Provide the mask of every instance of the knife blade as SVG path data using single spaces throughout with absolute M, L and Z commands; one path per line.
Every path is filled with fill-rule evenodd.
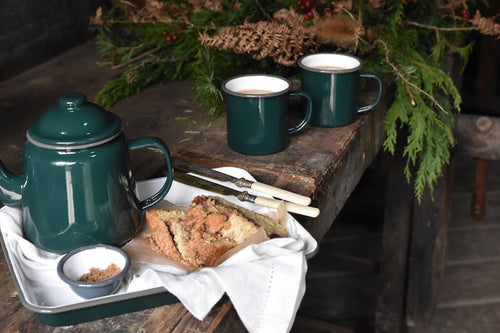
M 249 202 L 270 208 L 278 209 L 281 204 L 285 204 L 285 209 L 289 212 L 311 217 L 316 217 L 320 214 L 320 210 L 318 208 L 309 206 L 296 204 L 265 197 L 257 196 L 250 194 L 246 191 L 241 191 L 219 184 L 194 176 L 181 171 L 174 171 L 174 180 L 184 184 L 216 193 L 228 196 L 234 196 L 243 202 Z
M 211 178 L 217 180 L 225 182 L 230 182 L 241 188 L 249 188 L 255 191 L 267 194 L 272 196 L 278 198 L 301 205 L 310 205 L 311 201 L 309 197 L 305 196 L 282 189 L 266 184 L 255 181 L 253 181 L 243 178 L 238 178 L 213 169 L 205 166 L 174 160 L 173 164 L 175 169 L 181 170 L 181 171 L 193 173 Z

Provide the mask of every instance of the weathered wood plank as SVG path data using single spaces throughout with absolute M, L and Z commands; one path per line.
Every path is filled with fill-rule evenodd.
M 467 193 L 455 193 L 452 205 L 452 211 L 454 212 L 454 216 L 450 224 L 450 228 L 479 228 L 478 223 L 473 220 L 470 214 L 470 208 L 472 200 L 472 190 Z M 489 207 L 494 207 L 500 205 L 500 192 L 496 191 L 488 191 L 485 200 L 485 215 L 480 224 L 481 226 L 488 227 L 492 225 L 500 225 L 500 211 L 493 209 L 489 209 Z
M 471 209 L 471 214 L 474 221 L 480 221 L 484 219 L 485 211 L 485 203 L 487 171 L 488 160 L 477 158 L 476 161 L 476 165 L 474 177 L 474 186 L 472 202 Z
M 446 265 L 445 278 L 446 283 L 442 285 L 440 292 L 438 308 L 455 308 L 463 306 L 471 306 L 475 305 L 500 303 L 500 285 L 498 282 L 500 278 L 500 259 L 495 261 L 491 261 L 464 263 L 460 262 Z
M 248 333 L 247 329 L 245 328 L 236 311 L 234 307 L 231 307 L 229 311 L 223 319 L 222 319 L 217 327 L 214 331 L 214 333 Z
M 260 181 L 285 189 L 313 197 L 313 205 L 317 205 L 321 212 L 318 218 L 309 218 L 299 217 L 301 222 L 316 239 L 320 240 L 328 230 L 367 168 L 377 154 L 384 138 L 383 125 L 385 113 L 392 98 L 389 92 L 374 109 L 359 116 L 355 122 L 347 126 L 334 128 L 308 126 L 303 132 L 291 137 L 291 144 L 283 151 L 272 155 L 254 156 L 243 155 L 231 150 L 226 143 L 226 123 L 224 118 L 217 119 L 208 128 L 201 130 L 199 136 L 184 144 L 173 157 L 181 160 L 214 166 L 233 166 L 245 169 Z
M 139 95 L 131 97 L 117 104 L 112 110 L 122 118 L 125 133 L 128 138 L 154 135 L 164 140 L 176 157 L 180 156 L 214 166 L 229 165 L 243 167 L 248 170 L 257 178 L 286 189 L 314 196 L 314 202 L 322 210 L 321 219 L 304 219 L 300 221 L 319 240 L 330 227 L 363 173 L 378 151 L 383 139 L 383 121 L 389 101 L 385 100 L 374 109 L 360 116 L 354 124 L 341 128 L 320 128 L 309 126 L 304 132 L 292 137 L 289 148 L 281 153 L 263 157 L 251 157 L 237 154 L 227 150 L 224 127 L 217 124 L 225 122 L 223 118 L 213 121 L 192 99 L 193 93 L 189 82 L 174 82 L 148 88 Z M 25 130 L 39 115 L 55 103 L 60 94 L 68 89 L 85 92 L 91 101 L 102 83 L 115 74 L 101 69 L 95 71 L 89 66 L 78 66 L 84 59 L 95 59 L 95 48 L 92 44 L 65 57 L 55 59 L 47 65 L 2 84 L 2 96 L 9 107 L 9 121 L 0 124 L 9 133 L 21 133 L 12 136 L 19 154 L 9 159 L 18 165 L 22 164 L 22 150 Z M 144 331 L 153 330 L 146 322 L 159 323 L 167 332 L 171 325 L 163 321 L 170 307 L 161 307 L 153 310 L 146 310 L 131 314 L 117 316 L 71 327 L 72 331 L 83 330 L 107 331 L 119 327 L 124 331 L 137 325 Z M 18 299 L 5 302 L 3 296 L 0 308 L 0 317 L 15 321 L 12 331 L 33 332 L 55 332 L 62 329 L 44 326 L 38 318 L 22 307 Z M 159 165 L 157 159 L 142 156 L 132 156 L 132 166 L 136 176 L 150 175 Z M 54 85 L 41 84 L 27 85 L 35 75 L 53 81 Z M 0 278 L 11 281 L 5 268 L 0 274 Z M 67 82 L 68 72 L 72 73 L 71 82 Z M 227 312 L 224 321 L 230 316 L 234 311 Z M 38 106 L 36 112 L 26 112 L 33 110 L 34 105 Z M 183 310 L 175 306 L 174 311 Z M 196 112 L 186 113 L 187 109 Z M 14 128 L 14 123 L 21 128 Z
M 443 175 L 436 184 L 433 194 L 427 193 L 422 197 L 421 203 L 414 202 L 413 209 L 408 277 L 408 284 L 406 304 L 406 322 L 408 326 L 425 326 L 430 323 L 436 304 L 441 280 L 443 275 L 447 241 L 447 229 L 450 215 L 451 191 L 453 164 L 443 167 Z
M 500 118 L 495 117 L 466 114 L 460 114 L 456 116 L 455 132 L 455 136 L 457 143 L 457 148 L 459 151 L 476 158 L 491 160 L 496 160 L 500 159 Z
M 246 332 L 246 330 L 239 320 L 235 311 L 232 311 L 232 304 L 228 298 L 224 297 L 221 301 L 218 302 L 203 321 L 198 320 L 192 316 L 189 312 L 186 312 L 173 330 L 171 330 L 172 333 L 182 333 L 186 332 L 199 333 L 214 333 L 212 332 L 231 333 Z M 226 324 L 219 326 L 224 319 Z M 171 331 L 160 330 L 158 332 L 170 332 Z
M 357 273 L 347 272 L 343 274 L 337 274 L 333 279 L 332 276 L 316 277 L 315 276 L 307 277 L 307 296 L 303 299 L 300 310 L 300 315 L 303 316 L 333 322 L 339 325 L 345 319 L 352 322 L 352 318 L 359 318 L 360 321 L 359 326 L 368 324 L 373 328 L 373 319 L 376 300 L 377 289 L 379 281 L 377 274 Z M 321 299 L 321 306 L 318 306 L 318 299 Z M 332 270 L 337 269 L 333 265 Z
M 311 332 L 318 333 L 356 333 L 353 329 L 343 327 L 329 323 L 328 322 L 306 317 L 297 317 L 295 323 L 291 333 L 313 333 Z
M 489 304 L 451 308 L 438 308 L 434 316 L 433 324 L 429 327 L 413 328 L 409 329 L 408 333 L 480 333 L 497 333 L 500 326 L 500 303 L 493 304 Z
M 23 154 L 27 128 L 51 107 L 57 104 L 57 100 L 62 94 L 73 91 L 78 91 L 86 94 L 89 101 L 93 101 L 95 96 L 106 81 L 112 78 L 115 74 L 112 70 L 94 65 L 99 60 L 94 40 L 87 43 L 6 81 L 0 82 L 0 96 L 4 110 L 0 124 L 1 141 L 4 148 L 0 152 L 0 159 L 10 171 L 16 174 L 23 174 Z M 167 145 L 172 153 L 185 142 L 198 133 L 192 129 L 209 126 L 212 119 L 198 103 L 193 102 L 192 81 L 176 81 L 150 87 L 139 94 L 126 99 L 116 104 L 111 110 L 121 118 L 126 137 L 130 139 L 139 137 L 152 136 L 160 137 Z M 68 327 L 52 327 L 44 325 L 37 315 L 29 311 L 21 304 L 2 254 L 0 254 L 0 281 L 5 281 L 0 287 L 0 328 L 7 332 L 108 332 L 112 331 L 129 332 L 157 332 L 159 327 L 164 332 L 170 332 L 187 312 L 181 303 L 102 319 Z M 132 168 L 137 179 L 147 178 L 165 162 L 154 153 L 149 151 L 131 152 Z M 233 312 L 225 312 L 228 317 Z
M 309 261 L 311 267 L 313 267 L 316 272 L 331 270 L 331 262 L 344 263 L 347 270 L 351 266 L 350 261 L 355 269 L 358 265 L 358 264 L 367 269 L 374 271 L 379 269 L 379 261 L 381 253 L 381 235 L 377 233 L 377 235 L 347 239 L 334 242 L 323 242 L 320 244 L 322 253 Z M 336 264 L 332 267 L 338 267 Z M 359 231 L 363 232 L 367 231 Z
M 462 228 L 450 229 L 448 232 L 448 247 L 446 257 L 447 263 L 457 264 L 458 263 L 469 263 L 485 261 L 500 261 L 500 225 L 484 225 L 481 223 L 475 228 Z
M 380 274 L 381 284 L 379 288 L 375 318 L 375 328 L 377 333 L 398 333 L 402 331 L 406 296 L 406 284 L 408 264 L 408 258 L 413 200 L 413 188 L 406 180 L 402 171 L 405 163 L 401 157 L 402 147 L 399 143 L 395 156 L 390 158 L 391 163 L 388 173 L 382 245 L 381 265 Z

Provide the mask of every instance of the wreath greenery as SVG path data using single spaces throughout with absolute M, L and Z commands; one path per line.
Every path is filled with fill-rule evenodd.
M 97 39 L 98 48 L 104 60 L 102 64 L 122 71 L 121 77 L 108 82 L 99 93 L 96 102 L 108 108 L 122 98 L 138 93 L 147 86 L 160 81 L 190 78 L 194 80 L 196 99 L 207 106 L 209 114 L 216 117 L 223 113 L 222 95 L 219 88 L 222 81 L 233 75 L 251 72 L 266 72 L 292 77 L 298 73 L 297 60 L 301 55 L 323 51 L 352 53 L 363 59 L 365 70 L 384 75 L 393 75 L 396 88 L 394 101 L 385 118 L 385 149 L 394 154 L 398 128 L 405 127 L 408 133 L 403 154 L 407 161 L 405 171 L 408 181 L 413 180 L 416 197 L 420 199 L 428 186 L 431 190 L 441 174 L 443 165 L 449 163 L 450 151 L 454 144 L 453 127 L 454 113 L 460 112 L 461 96 L 451 77 L 444 59 L 450 53 L 457 54 L 466 65 L 473 43 L 470 34 L 479 33 L 500 37 L 500 25 L 492 18 L 484 17 L 477 8 L 487 6 L 487 1 L 443 0 L 348 0 L 338 1 L 316 0 L 163 0 L 121 0 L 106 10 L 99 8 L 90 23 L 98 30 Z

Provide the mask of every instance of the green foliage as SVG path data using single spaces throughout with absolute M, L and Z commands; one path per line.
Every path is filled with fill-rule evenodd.
M 230 55 L 228 54 L 224 57 L 216 55 L 213 49 L 204 47 L 200 49 L 197 59 L 190 65 L 190 69 L 193 75 L 195 82 L 195 86 L 196 100 L 205 103 L 208 107 L 208 113 L 215 117 L 220 115 L 224 112 L 223 107 L 223 99 L 222 94 L 219 88 L 224 78 L 224 74 L 216 71 L 221 67 L 219 62 L 229 61 Z
M 396 31 L 401 24 L 404 18 L 405 13 L 404 11 L 406 4 L 404 1 L 399 1 L 395 0 L 397 1 L 388 1 L 387 8 L 388 6 L 388 11 L 386 16 L 387 20 L 387 24 L 390 28 L 392 30 Z
M 420 200 L 426 187 L 433 189 L 435 183 L 441 175 L 443 165 L 448 164 L 450 157 L 450 149 L 454 146 L 453 127 L 453 113 L 460 111 L 461 97 L 456 87 L 449 76 L 443 70 L 435 60 L 437 55 L 426 56 L 418 52 L 416 48 L 412 47 L 415 43 L 406 39 L 405 43 L 397 43 L 404 46 L 391 51 L 392 59 L 399 70 L 401 76 L 396 76 L 396 89 L 395 100 L 388 112 L 385 121 L 386 139 L 384 143 L 384 149 L 394 154 L 398 136 L 398 127 L 405 128 L 408 133 L 404 150 L 404 155 L 408 160 L 404 171 L 408 181 L 414 181 L 415 194 Z M 404 38 L 417 35 L 408 32 L 400 36 Z M 417 170 L 414 175 L 412 170 Z M 404 80 L 409 80 L 410 84 Z
M 442 167 L 450 161 L 450 149 L 454 146 L 453 127 L 453 114 L 460 111 L 461 95 L 448 74 L 446 58 L 453 52 L 459 55 L 466 65 L 472 46 L 467 37 L 467 33 L 459 29 L 468 22 L 440 10 L 438 1 L 413 1 L 387 0 L 384 8 L 375 8 L 367 1 L 353 1 L 354 7 L 349 13 L 341 12 L 362 22 L 365 29 L 372 29 L 375 33 L 373 39 L 360 38 L 354 52 L 364 60 L 364 71 L 393 76 L 395 85 L 394 102 L 387 112 L 385 120 L 386 138 L 382 147 L 393 154 L 402 128 L 406 134 L 404 153 L 407 163 L 404 171 L 408 180 L 414 183 L 415 194 L 420 200 L 426 188 L 432 189 L 441 175 Z M 135 94 L 151 84 L 165 80 L 193 78 L 196 99 L 206 105 L 210 115 L 217 117 L 223 113 L 223 98 L 220 88 L 222 82 L 229 77 L 250 72 L 262 72 L 294 77 L 299 71 L 298 66 L 285 67 L 266 58 L 258 61 L 245 54 L 236 54 L 230 51 L 202 46 L 197 39 L 202 32 L 214 33 L 217 28 L 269 20 L 274 12 L 283 8 L 297 8 L 297 0 L 272 1 L 268 0 L 221 0 L 224 11 L 216 11 L 207 8 L 191 12 L 188 19 L 152 22 L 147 24 L 132 24 L 119 6 L 115 6 L 103 16 L 105 23 L 98 27 L 97 46 L 107 65 L 123 70 L 120 77 L 107 83 L 98 96 L 97 102 L 108 108 L 122 98 Z M 353 50 L 326 44 L 320 46 L 318 50 L 348 52 Z M 325 10 L 335 2 L 316 0 L 317 10 Z M 191 9 L 191 1 L 165 1 L 165 2 Z M 169 42 L 165 40 L 164 31 L 176 34 L 177 40 Z M 471 6 L 483 1 L 466 1 Z M 311 20 L 304 25 L 314 24 Z
M 386 115 L 385 122 L 386 138 L 383 145 L 384 149 L 394 155 L 400 129 L 407 133 L 403 154 L 407 162 L 404 172 L 408 180 L 413 182 L 416 197 L 421 199 L 427 186 L 431 191 L 441 175 L 443 166 L 449 163 L 451 149 L 454 145 L 453 128 L 454 112 L 460 112 L 461 96 L 453 81 L 445 70 L 446 58 L 452 52 L 458 52 L 466 62 L 471 49 L 471 44 L 461 45 L 463 38 L 457 38 L 457 33 L 423 28 L 419 26 L 405 24 L 402 30 L 401 25 L 412 17 L 426 17 L 429 21 L 425 24 L 438 24 L 439 18 L 426 8 L 427 16 L 420 16 L 419 9 L 413 5 L 414 10 L 408 13 L 409 4 L 398 1 L 392 4 L 393 15 L 389 15 L 387 24 L 377 26 L 378 35 L 384 41 L 377 47 L 377 51 L 365 56 L 365 70 L 395 75 L 396 90 L 393 103 Z

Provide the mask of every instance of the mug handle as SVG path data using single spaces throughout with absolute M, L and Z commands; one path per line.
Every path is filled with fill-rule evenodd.
M 158 138 L 154 137 L 146 137 L 142 138 L 130 140 L 128 144 L 129 150 L 142 149 L 140 148 L 153 147 L 159 149 L 164 155 L 166 163 L 167 176 L 165 182 L 159 191 L 150 197 L 144 200 L 139 202 L 139 208 L 143 210 L 150 207 L 158 202 L 163 199 L 168 192 L 172 184 L 173 179 L 173 175 L 171 159 L 170 153 L 168 149 L 162 140 Z
M 297 125 L 288 129 L 288 134 L 294 134 L 302 130 L 309 122 L 311 117 L 312 111 L 312 101 L 310 97 L 304 92 L 300 91 L 296 92 L 292 92 L 291 91 L 290 96 L 300 96 L 306 99 L 307 106 L 306 107 L 306 113 L 304 117 L 301 122 Z
M 378 92 L 377 96 L 374 101 L 370 104 L 365 106 L 362 106 L 357 108 L 357 112 L 359 113 L 367 111 L 371 109 L 379 102 L 382 95 L 383 86 L 382 81 L 378 75 L 374 73 L 362 73 L 364 72 L 360 73 L 360 77 L 371 78 L 376 79 L 378 83 Z

